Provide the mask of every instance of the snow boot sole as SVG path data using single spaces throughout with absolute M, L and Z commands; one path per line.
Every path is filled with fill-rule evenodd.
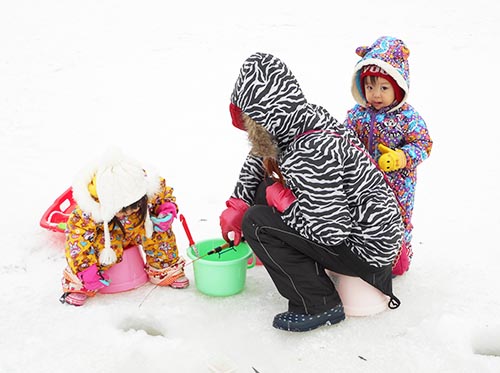
M 298 332 L 309 331 L 324 325 L 334 325 L 345 319 L 345 315 L 342 304 L 319 314 L 303 314 L 289 311 L 276 315 L 273 322 L 273 327 L 282 330 Z

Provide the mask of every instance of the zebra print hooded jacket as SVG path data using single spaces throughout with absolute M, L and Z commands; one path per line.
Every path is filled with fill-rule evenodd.
M 379 171 L 357 138 L 336 121 L 324 108 L 307 102 L 295 77 L 284 63 L 270 54 L 256 53 L 248 58 L 243 64 L 230 101 L 270 134 L 278 150 L 277 160 L 287 186 L 293 192 L 297 199 L 282 215 L 283 222 L 306 238 L 323 245 L 334 246 L 344 241 L 351 250 L 374 268 L 391 265 L 402 243 L 403 224 L 396 198 Z M 244 163 L 232 196 L 252 205 L 258 185 L 264 180 L 263 159 L 250 153 Z

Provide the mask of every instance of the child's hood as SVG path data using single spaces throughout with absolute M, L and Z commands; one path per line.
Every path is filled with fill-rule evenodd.
M 375 65 L 380 67 L 388 73 L 397 83 L 403 90 L 405 94 L 402 101 L 389 111 L 393 111 L 399 108 L 406 102 L 409 92 L 409 87 L 410 83 L 408 59 L 410 51 L 402 40 L 388 36 L 384 36 L 377 39 L 370 47 L 364 46 L 356 48 L 356 53 L 363 58 L 355 65 L 352 81 L 351 91 L 354 98 L 357 103 L 364 107 L 366 106 L 366 101 L 362 91 L 360 76 L 363 67 L 369 65 Z
M 314 105 L 308 103 L 295 77 L 286 65 L 279 59 L 270 54 L 262 53 L 255 53 L 248 58 L 240 69 L 240 73 L 231 96 L 231 102 L 238 107 L 254 121 L 266 129 L 277 143 L 278 148 L 282 149 L 292 142 L 295 136 L 308 130 L 324 126 L 319 117 L 313 114 L 317 110 Z

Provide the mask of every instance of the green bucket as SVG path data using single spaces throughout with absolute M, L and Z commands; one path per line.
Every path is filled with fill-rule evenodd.
M 223 239 L 208 239 L 195 244 L 201 258 L 193 262 L 193 266 L 196 288 L 201 292 L 207 295 L 223 297 L 240 293 L 244 289 L 247 269 L 255 266 L 256 258 L 251 249 L 247 244 L 243 242 L 233 248 L 224 249 L 221 252 L 201 257 L 211 250 L 220 246 L 226 243 Z M 188 257 L 193 260 L 198 258 L 190 246 L 187 251 Z M 248 264 L 250 256 L 253 260 Z

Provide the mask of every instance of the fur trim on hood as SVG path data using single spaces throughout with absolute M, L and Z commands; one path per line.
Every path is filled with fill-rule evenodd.
M 248 135 L 248 139 L 251 145 L 250 153 L 255 156 L 264 158 L 268 158 L 277 159 L 278 153 L 278 148 L 276 143 L 270 133 L 262 126 L 257 123 L 247 115 L 243 113 L 243 118 L 245 129 Z

